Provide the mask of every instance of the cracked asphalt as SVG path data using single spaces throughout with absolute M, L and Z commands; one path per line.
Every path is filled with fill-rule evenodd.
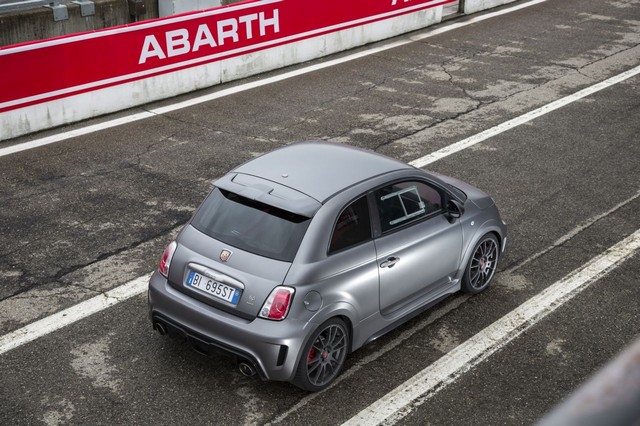
M 537 5 L 335 66 L 191 107 L 0 158 L 0 330 L 2 335 L 153 271 L 164 246 L 171 241 L 211 187 L 211 182 L 234 166 L 280 146 L 300 140 L 323 139 L 367 148 L 408 162 L 640 65 L 640 0 L 551 0 Z M 340 424 L 503 315 L 640 228 L 640 77 L 636 76 L 427 166 L 432 170 L 466 180 L 494 196 L 509 227 L 509 246 L 492 289 L 476 297 L 452 296 L 433 309 L 349 356 L 345 378 L 326 392 L 311 396 L 285 383 L 264 383 L 241 375 L 227 358 L 204 358 L 175 341 L 154 335 L 147 317 L 145 296 L 141 295 L 0 356 L 0 424 L 242 424 L 289 423 Z M 401 424 L 531 424 L 638 336 L 640 296 L 638 254 L 485 362 L 414 409 Z M 0 144 L 5 146 L 198 96 L 205 91 Z

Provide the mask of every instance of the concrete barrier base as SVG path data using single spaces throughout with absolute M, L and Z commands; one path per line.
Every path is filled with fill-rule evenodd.
M 474 13 L 499 6 L 516 1 L 517 0 L 465 0 L 464 7 L 464 14 L 470 14 Z

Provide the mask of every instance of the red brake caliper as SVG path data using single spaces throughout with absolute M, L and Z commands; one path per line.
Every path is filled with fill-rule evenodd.
M 307 361 L 309 365 L 313 360 L 315 356 L 315 348 L 312 347 L 309 352 L 308 354 L 308 358 Z

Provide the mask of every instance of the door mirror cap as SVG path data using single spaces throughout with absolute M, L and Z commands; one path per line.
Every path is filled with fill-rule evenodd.
M 449 222 L 453 224 L 459 218 L 463 215 L 465 210 L 463 205 L 458 201 L 454 199 L 450 199 L 447 204 L 447 211 L 446 215 Z

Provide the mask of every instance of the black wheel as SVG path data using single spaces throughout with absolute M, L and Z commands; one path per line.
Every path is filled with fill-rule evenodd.
M 293 384 L 305 390 L 312 391 L 319 391 L 326 388 L 339 374 L 344 364 L 349 345 L 349 334 L 345 323 L 337 318 L 332 318 L 320 326 L 311 336 L 303 348 L 302 356 L 299 362 Z
M 495 273 L 499 257 L 499 246 L 497 238 L 492 234 L 486 234 L 474 247 L 472 256 L 466 268 L 461 285 L 463 291 L 467 293 L 476 294 L 481 292 L 488 288 Z

